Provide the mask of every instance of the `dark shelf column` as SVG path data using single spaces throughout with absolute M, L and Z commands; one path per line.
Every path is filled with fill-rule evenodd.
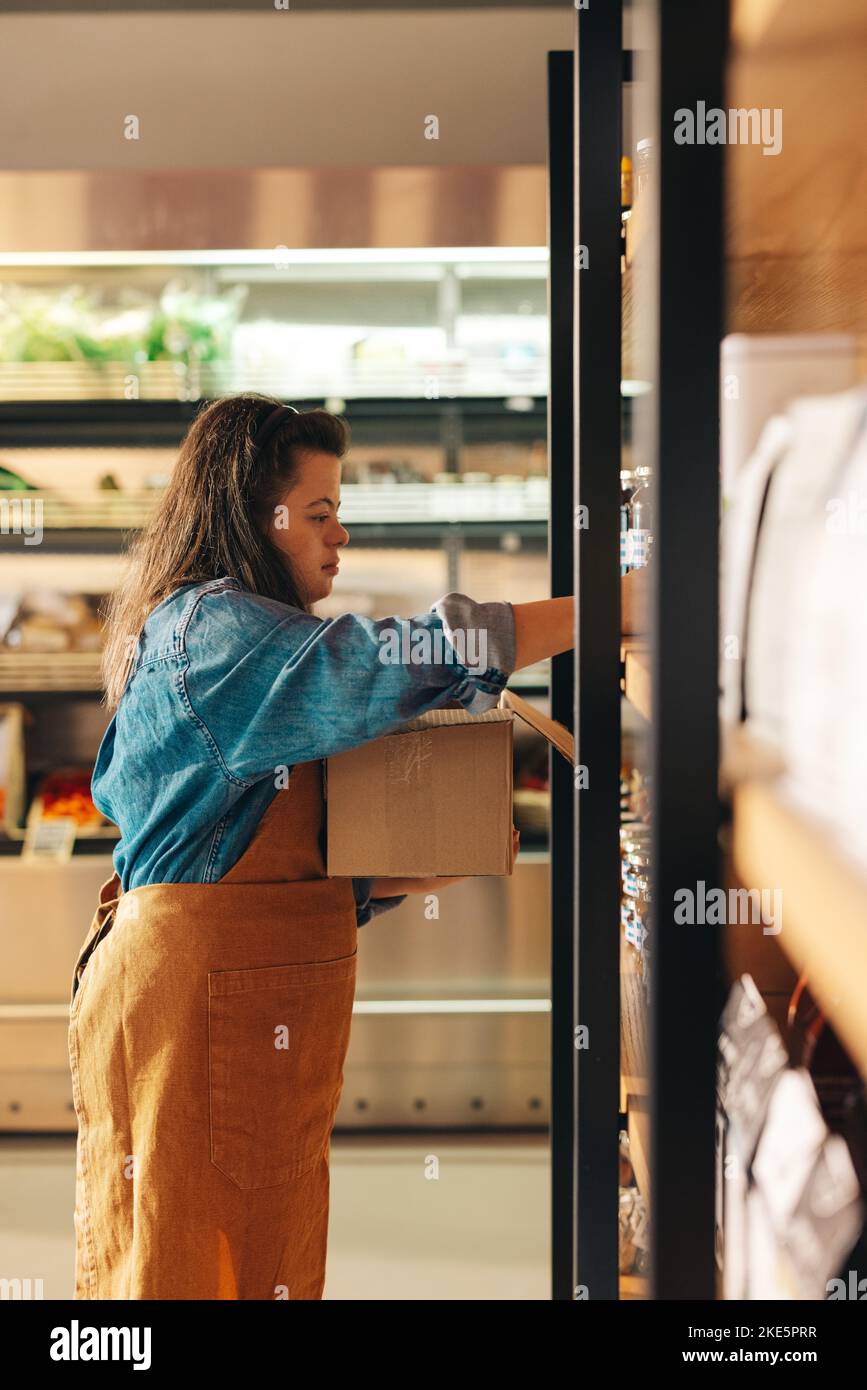
M 549 571 L 552 598 L 573 593 L 574 552 L 572 524 L 573 495 L 574 363 L 574 53 L 557 51 L 548 53 L 548 188 L 550 384 L 548 409 L 549 485 Z M 574 1295 L 575 1241 L 574 1172 L 575 1168 L 574 1031 L 575 1026 L 573 912 L 574 882 L 573 799 L 571 769 L 555 750 L 549 748 L 548 763 L 551 804 L 550 852 L 552 1021 L 551 1028 L 552 1299 L 571 1301 Z M 574 716 L 574 669 L 570 653 L 551 659 L 551 716 L 570 727 Z
M 705 884 L 708 892 L 719 883 L 718 726 L 719 349 L 722 332 L 723 278 L 723 146 L 674 143 L 675 111 L 723 106 L 728 24 L 728 0 L 658 0 L 659 41 L 657 65 L 658 203 L 655 220 L 658 260 L 655 290 L 658 331 L 656 348 L 655 505 L 652 614 L 653 808 L 651 1043 L 651 1295 L 654 1299 L 703 1300 L 714 1299 L 714 1105 L 718 1018 L 722 1000 L 717 927 L 675 922 L 675 892 Z
M 580 258 L 575 274 L 575 558 L 574 591 L 577 596 L 577 643 L 574 654 L 577 763 L 586 767 L 587 785 L 575 785 L 574 802 L 577 887 L 574 918 L 576 1024 L 586 1028 L 586 1045 L 574 1049 L 576 1088 L 576 1296 L 609 1300 L 618 1298 L 618 1134 L 620 1055 L 619 859 L 620 653 L 619 479 L 621 451 L 621 343 L 620 180 L 623 60 L 621 3 L 611 0 L 577 11 L 575 213 Z

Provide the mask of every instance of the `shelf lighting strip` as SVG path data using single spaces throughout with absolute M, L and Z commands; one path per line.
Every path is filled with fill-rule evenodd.
M 356 1000 L 353 1006 L 353 1014 L 382 1015 L 459 1014 L 510 1014 L 551 1013 L 551 1000 L 542 998 L 519 999 L 441 999 L 419 1000 Z M 70 1006 L 66 1003 L 52 1003 L 38 1004 L 0 1004 L 0 1022 L 34 1022 L 67 1020 Z
M 453 247 L 322 249 L 290 248 L 280 245 L 268 248 L 207 250 L 75 251 L 0 253 L 0 266 L 34 267 L 99 266 L 112 267 L 155 265 L 225 266 L 230 265 L 264 266 L 311 265 L 409 265 L 437 263 L 453 265 L 457 263 L 489 264 L 499 262 L 505 263 L 546 264 L 548 259 L 548 247 Z

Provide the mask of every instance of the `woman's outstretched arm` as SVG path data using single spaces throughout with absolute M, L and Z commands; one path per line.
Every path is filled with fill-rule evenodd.
M 532 602 L 512 604 L 515 620 L 515 646 L 516 652 L 515 669 L 520 669 L 573 648 L 575 639 L 575 618 L 574 595 Z

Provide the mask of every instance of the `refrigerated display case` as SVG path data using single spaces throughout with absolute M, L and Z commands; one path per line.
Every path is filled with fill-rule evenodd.
M 546 391 L 545 247 L 494 246 L 339 250 L 278 247 L 229 251 L 31 252 L 0 252 L 0 400 L 188 400 L 252 389 L 283 397 L 424 401 L 475 397 L 526 401 Z
M 548 801 L 543 738 L 523 727 L 515 739 L 515 785 L 522 789 L 536 771 L 525 812 L 516 811 L 523 846 L 512 878 L 473 879 L 443 894 L 439 921 L 426 920 L 415 898 L 363 928 L 355 1022 L 337 1128 L 545 1127 L 549 1117 Z M 353 431 L 342 490 L 342 515 L 351 533 L 337 589 L 314 610 L 323 618 L 349 610 L 376 617 L 422 613 L 443 593 L 457 588 L 482 599 L 547 597 L 547 508 L 545 401 L 535 398 L 305 400 L 295 404 L 339 408 Z M 74 612 L 83 595 L 105 595 L 120 578 L 125 541 L 145 521 L 171 471 L 177 448 L 198 402 L 78 400 L 63 402 L 0 401 L 0 463 L 29 486 L 28 500 L 41 503 L 41 543 L 28 547 L 21 531 L 0 534 L 0 590 L 7 619 L 0 641 L 0 700 L 19 702 L 26 714 L 26 804 L 31 805 L 40 777 L 69 764 L 92 766 L 108 717 L 100 701 L 99 650 L 80 651 L 58 630 L 33 631 L 26 643 L 4 643 L 34 594 L 63 596 Z M 111 875 L 111 827 L 77 835 L 69 862 L 29 865 L 21 858 L 27 808 L 18 825 L 0 835 L 0 933 L 6 965 L 0 1019 L 0 1113 L 7 1128 L 25 1130 L 74 1128 L 62 1021 L 68 996 L 67 977 L 102 883 Z M 515 686 L 548 711 L 547 663 L 514 676 Z M 30 906 L 38 876 L 44 874 L 51 905 L 49 923 Z M 37 965 L 50 953 L 53 976 Z

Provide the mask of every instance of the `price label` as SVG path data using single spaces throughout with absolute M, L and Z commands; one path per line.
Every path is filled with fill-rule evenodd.
M 59 818 L 37 818 L 27 825 L 21 859 L 61 862 L 69 860 L 72 855 L 77 827 L 75 819 Z

